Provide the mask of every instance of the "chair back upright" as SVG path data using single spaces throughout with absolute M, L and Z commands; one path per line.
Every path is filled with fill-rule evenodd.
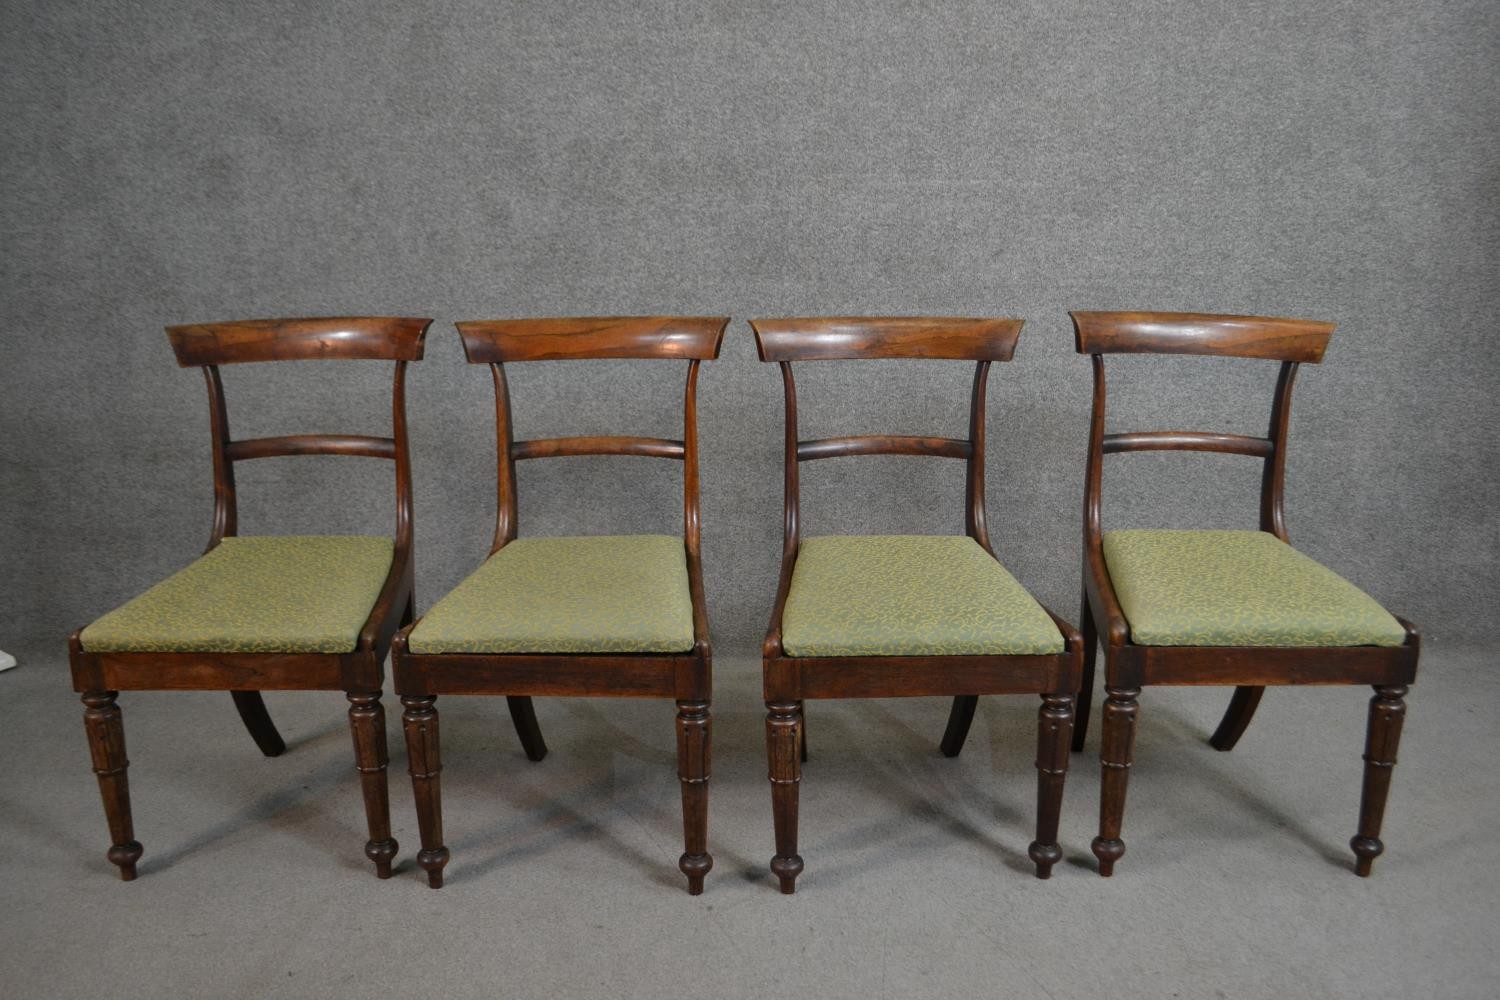
M 578 317 L 473 321 L 457 323 L 469 364 L 489 364 L 495 385 L 497 446 L 497 519 L 491 554 L 513 540 L 518 532 L 515 462 L 531 459 L 595 455 L 629 455 L 678 460 L 684 463 L 684 542 L 692 565 L 700 559 L 700 504 L 696 390 L 700 362 L 718 357 L 728 317 Z M 688 367 L 683 400 L 683 438 L 669 439 L 613 435 L 514 440 L 509 390 L 504 366 L 508 363 L 602 359 L 687 360 Z
M 1102 458 L 1108 454 L 1157 450 L 1213 452 L 1263 458 L 1259 529 L 1288 542 L 1284 511 L 1285 454 L 1292 390 L 1299 363 L 1320 363 L 1335 325 L 1331 323 L 1281 318 L 1184 313 L 1075 311 L 1070 314 L 1075 325 L 1077 353 L 1091 355 L 1093 374 L 1093 397 L 1086 475 L 1084 526 L 1086 559 L 1102 558 Z M 1105 434 L 1106 396 L 1104 354 L 1166 354 L 1250 358 L 1281 362 L 1266 437 L 1195 431 L 1157 431 Z
M 250 320 L 175 326 L 165 328 L 180 366 L 203 368 L 209 396 L 215 495 L 214 519 L 208 550 L 237 532 L 237 500 L 233 467 L 236 462 L 289 455 L 340 455 L 393 460 L 396 470 L 395 565 L 406 565 L 412 544 L 412 489 L 405 405 L 405 375 L 407 362 L 421 360 L 430 319 L 401 317 L 324 317 Z M 228 364 L 300 360 L 380 360 L 394 362 L 391 436 L 311 434 L 233 440 L 230 435 L 226 403 L 219 367 Z

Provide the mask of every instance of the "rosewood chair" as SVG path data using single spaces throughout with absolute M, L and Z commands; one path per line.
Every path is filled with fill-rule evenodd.
M 526 756 L 537 762 L 548 752 L 532 708 L 531 696 L 599 696 L 673 698 L 677 705 L 676 726 L 685 844 L 679 863 L 691 894 L 699 894 L 713 862 L 706 848 L 710 739 L 711 649 L 701 570 L 696 392 L 700 362 L 717 358 L 728 318 L 612 317 L 458 322 L 468 362 L 490 365 L 496 392 L 498 491 L 496 531 L 490 553 L 478 569 L 393 641 L 393 672 L 405 710 L 403 717 L 422 845 L 418 858 L 432 888 L 440 888 L 451 851 L 443 844 L 437 695 L 504 695 Z M 613 436 L 514 440 L 505 364 L 538 360 L 634 359 L 687 361 L 682 440 Z M 585 455 L 647 456 L 684 463 L 684 531 L 682 539 L 660 535 L 517 538 L 516 461 Z
M 798 795 L 805 752 L 803 703 L 806 699 L 917 696 L 955 696 L 941 751 L 951 758 L 961 751 L 980 694 L 1039 693 L 1037 839 L 1028 848 L 1039 878 L 1047 878 L 1061 855 L 1057 832 L 1081 662 L 1081 638 L 1074 628 L 1044 608 L 1002 567 L 989 542 L 985 510 L 985 393 L 991 362 L 1011 360 L 1022 324 L 1021 320 L 934 318 L 820 318 L 752 320 L 761 361 L 779 363 L 785 392 L 785 495 L 782 569 L 763 654 L 769 764 L 777 851 L 770 865 L 783 893 L 793 893 L 804 864 L 797 850 Z M 865 436 L 800 441 L 792 362 L 902 358 L 974 361 L 968 440 L 925 437 Z M 909 455 L 962 459 L 967 467 L 965 534 L 948 536 L 833 536 L 801 538 L 799 465 L 804 462 L 855 455 Z
M 393 633 L 412 618 L 412 495 L 404 401 L 405 365 L 421 359 L 429 319 L 353 317 L 243 321 L 166 328 L 179 364 L 202 367 L 208 389 L 213 449 L 215 506 L 211 537 L 203 557 L 70 637 L 72 679 L 85 704 L 86 731 L 113 843 L 107 856 L 130 881 L 144 849 L 134 838 L 121 710 L 115 701 L 120 690 L 229 690 L 243 722 L 262 753 L 273 758 L 286 749 L 262 702 L 261 690 L 344 690 L 370 833 L 365 852 L 381 878 L 389 878 L 398 843 L 390 835 L 382 690 L 383 664 Z M 304 435 L 231 440 L 219 365 L 312 359 L 394 361 L 391 437 Z M 234 465 L 238 461 L 289 455 L 337 455 L 383 458 L 395 464 L 396 515 L 394 537 L 334 536 L 238 536 Z
M 1073 312 L 1078 352 L 1091 355 L 1094 381 L 1085 499 L 1082 618 L 1085 655 L 1074 750 L 1083 749 L 1098 637 L 1104 636 L 1105 656 L 1100 834 L 1092 843 L 1101 875 L 1109 876 L 1126 849 L 1120 835 L 1142 686 L 1164 684 L 1237 686 L 1225 716 L 1209 742 L 1219 751 L 1231 751 L 1251 720 L 1267 684 L 1372 684 L 1358 834 L 1351 840 L 1357 874 L 1365 877 L 1384 848 L 1379 834 L 1405 708 L 1404 697 L 1416 673 L 1420 642 L 1414 626 L 1389 614 L 1368 595 L 1288 544 L 1283 499 L 1286 442 L 1293 383 L 1300 363 L 1319 363 L 1334 326 L 1328 323 L 1274 318 L 1169 313 Z M 1169 431 L 1106 434 L 1105 354 L 1180 354 L 1262 359 L 1281 363 L 1266 437 Z M 1206 451 L 1263 459 L 1259 531 L 1101 530 L 1103 456 L 1149 450 Z

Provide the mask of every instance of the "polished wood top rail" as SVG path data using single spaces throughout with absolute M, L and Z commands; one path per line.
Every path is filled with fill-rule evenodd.
M 180 367 L 288 360 L 374 360 L 415 361 L 423 358 L 424 338 L 431 319 L 394 317 L 322 317 L 248 320 L 171 326 L 166 329 Z
M 1268 317 L 1201 314 L 1195 313 L 1071 311 L 1075 328 L 1077 352 L 1086 354 L 1127 353 L 1188 354 L 1268 359 L 1289 362 L 1320 363 L 1335 325 L 1327 322 Z
M 848 360 L 882 358 L 941 359 L 983 361 L 1007 361 L 1012 358 L 1023 320 L 946 317 L 820 317 L 751 319 L 761 361 Z
M 728 317 L 583 317 L 466 321 L 457 323 L 469 363 L 499 363 L 550 360 L 625 359 L 653 359 L 710 360 L 718 357 L 724 331 L 729 321 Z

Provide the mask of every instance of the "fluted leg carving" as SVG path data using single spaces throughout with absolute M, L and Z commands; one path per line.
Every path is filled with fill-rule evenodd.
M 1404 698 L 1408 690 L 1405 685 L 1375 686 L 1375 693 L 1370 702 L 1366 744 L 1363 758 L 1365 762 L 1358 832 L 1349 842 L 1357 858 L 1355 872 L 1362 877 L 1370 876 L 1374 859 L 1383 853 L 1384 845 L 1379 837 L 1392 773 L 1397 760 L 1397 751 L 1406 710 Z
M 1080 628 L 1083 650 L 1080 688 L 1076 700 L 1076 709 L 1072 740 L 1072 751 L 1081 752 L 1084 748 L 1091 711 L 1098 645 L 1097 627 L 1092 615 L 1086 586 L 1081 599 Z
M 1042 705 L 1039 712 L 1037 767 L 1038 779 L 1036 840 L 1029 845 L 1028 854 L 1036 865 L 1036 876 L 1041 879 L 1049 879 L 1053 866 L 1063 857 L 1057 836 L 1065 781 L 1069 762 L 1070 746 L 1074 722 L 1074 695 L 1042 694 Z
M 418 864 L 426 871 L 430 888 L 442 888 L 443 870 L 451 856 L 443 841 L 440 777 L 442 768 L 438 717 L 433 696 L 402 697 L 404 709 L 402 718 L 419 827 L 421 843 Z
M 1100 821 L 1100 834 L 1092 841 L 1092 849 L 1099 861 L 1099 875 L 1107 877 L 1113 874 L 1114 864 L 1125 852 L 1125 845 L 1120 837 L 1137 720 L 1139 689 L 1106 688 L 1107 697 L 1103 706 L 1101 759 L 1102 771 Z
M 348 692 L 349 716 L 355 751 L 357 769 L 360 773 L 369 837 L 365 850 L 367 856 L 375 865 L 378 878 L 390 878 L 392 862 L 398 850 L 398 843 L 391 837 L 386 769 L 388 761 L 384 708 L 380 701 L 380 692 Z
M 81 698 L 86 707 L 84 717 L 94 772 L 97 778 L 103 805 L 111 835 L 112 845 L 107 853 L 108 860 L 119 868 L 122 880 L 129 881 L 136 877 L 136 864 L 143 853 L 143 846 L 134 839 L 127 773 L 128 768 L 121 711 L 116 703 L 117 691 L 96 691 L 84 693 Z
M 779 878 L 781 892 L 788 894 L 795 892 L 795 881 L 805 866 L 797 851 L 798 799 L 801 774 L 800 735 L 802 716 L 800 702 L 767 702 L 767 742 L 775 828 L 776 853 L 770 864 L 771 871 Z
M 704 877 L 712 868 L 713 860 L 707 849 L 708 788 L 711 766 L 711 721 L 708 702 L 677 701 L 678 711 L 676 718 L 678 769 L 681 786 L 685 849 L 679 861 L 680 870 L 688 877 L 688 892 L 695 896 L 703 891 Z

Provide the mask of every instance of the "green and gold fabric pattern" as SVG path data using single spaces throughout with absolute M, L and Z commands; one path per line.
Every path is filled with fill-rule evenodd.
M 80 639 L 87 652 L 347 653 L 352 650 L 389 574 L 394 546 L 391 538 L 359 536 L 251 536 L 227 538 L 188 566 L 85 628 Z
M 434 606 L 410 634 L 408 649 L 415 654 L 467 653 L 682 653 L 694 646 L 692 607 L 683 539 L 660 535 L 519 538 L 508 543 Z
M 1135 644 L 1167 646 L 1267 646 L 1300 647 L 1373 645 L 1398 647 L 1406 641 L 1405 629 L 1379 603 L 1337 574 L 1269 533 L 1254 531 L 1136 529 L 1103 533 L 1103 551 L 1111 580 Z
M 1048 654 L 1064 652 L 1064 639 L 1053 621 L 1017 580 L 973 539 L 966 536 L 823 536 L 802 540 L 782 618 L 782 645 L 787 656 L 828 656 Z

